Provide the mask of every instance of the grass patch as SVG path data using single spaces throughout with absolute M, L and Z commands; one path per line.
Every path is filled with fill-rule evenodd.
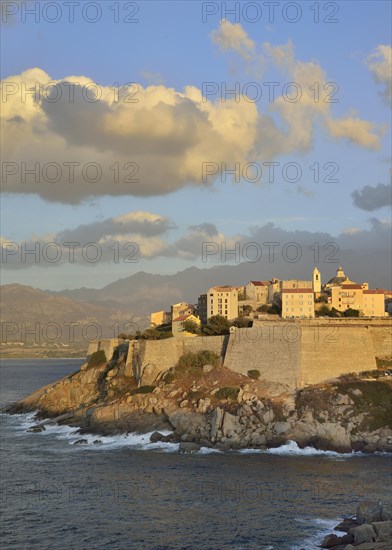
M 136 388 L 130 392 L 131 395 L 140 394 L 144 394 L 153 393 L 154 389 L 155 391 L 156 386 L 152 385 L 145 385 L 138 388 Z
M 367 415 L 360 426 L 360 430 L 366 430 L 373 431 L 383 427 L 387 427 L 392 428 L 392 383 L 376 381 L 372 382 L 362 381 L 347 383 L 340 383 L 336 384 L 340 393 L 349 395 L 354 402 L 353 408 L 356 414 L 367 413 Z M 356 389 L 360 390 L 363 395 L 356 395 L 351 392 Z
M 247 376 L 252 379 L 257 380 L 260 378 L 260 371 L 256 369 L 252 369 L 247 372 Z
M 237 400 L 237 397 L 239 392 L 239 388 L 233 387 L 225 387 L 221 388 L 216 392 L 215 397 L 218 399 Z
M 104 350 L 99 350 L 93 353 L 92 353 L 89 359 L 87 364 L 89 368 L 99 366 L 103 364 L 107 363 L 107 359 Z
M 392 368 L 392 358 L 376 358 L 377 369 L 385 370 L 388 369 Z
M 203 366 L 208 364 L 213 366 L 215 368 L 221 364 L 221 358 L 215 353 L 208 350 L 204 350 L 199 352 L 187 352 L 181 356 L 176 366 L 168 371 L 162 378 L 166 384 L 170 384 L 175 380 L 189 376 L 196 378 L 203 376 Z

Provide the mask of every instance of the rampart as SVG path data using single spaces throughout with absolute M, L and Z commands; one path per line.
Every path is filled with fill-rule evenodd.
M 338 376 L 345 373 L 376 369 L 376 357 L 392 356 L 392 320 L 370 320 L 366 322 L 350 320 L 345 322 L 339 319 L 335 322 L 331 320 L 285 321 L 280 320 L 264 322 L 257 320 L 252 328 L 238 329 L 231 335 L 187 338 L 171 338 L 157 341 L 145 340 L 130 340 L 126 362 L 128 374 L 132 374 L 143 384 L 151 384 L 165 372 L 176 365 L 181 355 L 187 351 L 211 350 L 221 356 L 226 367 L 245 375 L 250 369 L 260 370 L 260 378 L 270 382 L 285 384 L 293 388 L 315 383 Z M 104 340 L 91 343 L 88 351 L 89 355 L 98 349 L 104 349 L 107 359 L 111 358 L 119 340 Z

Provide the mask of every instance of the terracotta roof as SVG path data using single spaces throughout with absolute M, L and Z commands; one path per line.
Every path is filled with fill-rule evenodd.
M 268 286 L 270 284 L 269 281 L 250 281 L 250 283 L 251 283 L 255 286 Z
M 282 289 L 282 293 L 308 293 L 313 294 L 313 290 L 309 288 L 304 288 L 302 289 L 296 288 L 294 289 Z
M 187 315 L 181 315 L 172 321 L 173 322 L 178 322 L 183 321 L 187 319 L 192 316 L 189 314 Z
M 381 289 L 370 289 L 368 290 L 364 290 L 363 293 L 366 294 L 383 294 L 383 296 L 386 292 L 385 290 Z

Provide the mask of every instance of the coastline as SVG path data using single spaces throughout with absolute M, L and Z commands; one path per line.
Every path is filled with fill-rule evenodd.
M 150 386 L 138 386 L 127 365 L 119 358 L 94 367 L 86 363 L 76 372 L 55 383 L 43 387 L 5 409 L 9 414 L 22 414 L 37 411 L 34 432 L 44 431 L 48 421 L 73 427 L 81 437 L 86 434 L 106 436 L 129 433 L 144 434 L 152 432 L 152 441 L 178 443 L 182 452 L 196 452 L 203 447 L 222 451 L 239 450 L 264 450 L 278 448 L 294 441 L 299 449 L 312 448 L 319 451 L 331 451 L 339 453 L 361 452 L 365 453 L 392 452 L 392 430 L 389 424 L 392 381 L 366 380 L 345 378 L 292 391 L 288 388 L 250 379 L 219 365 L 207 365 L 208 369 L 183 373 L 177 377 L 163 377 Z M 376 395 L 378 404 L 383 391 L 389 406 L 385 408 L 368 401 Z

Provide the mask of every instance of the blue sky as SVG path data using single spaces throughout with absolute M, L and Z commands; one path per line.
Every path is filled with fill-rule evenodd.
M 140 189 L 134 194 L 131 187 L 120 197 L 94 184 L 93 196 L 72 194 L 72 190 L 50 193 L 39 185 L 30 184 L 27 193 L 21 191 L 21 184 L 15 180 L 2 193 L 2 237 L 14 243 L 57 240 L 62 232 L 87 224 L 97 228 L 101 222 L 134 212 L 148 212 L 147 223 L 158 224 L 151 214 L 171 221 L 171 228 L 162 230 L 159 243 L 148 241 L 137 265 L 101 261 L 94 266 L 81 262 L 53 266 L 44 261 L 32 266 L 5 262 L 2 282 L 18 282 L 44 288 L 91 286 L 97 287 L 140 270 L 162 273 L 173 273 L 189 265 L 205 266 L 194 249 L 177 253 L 172 250 L 180 239 L 206 239 L 206 234 L 191 227 L 207 224 L 215 224 L 216 234 L 212 239 L 244 242 L 252 233 L 252 228 L 261 228 L 270 222 L 291 234 L 298 230 L 331 235 L 337 239 L 348 231 L 358 236 L 353 248 L 372 230 L 371 217 L 385 225 L 390 219 L 390 202 L 379 200 L 366 209 L 354 202 L 352 193 L 369 186 L 370 202 L 374 199 L 376 185 L 388 186 L 390 179 L 390 109 L 385 63 L 377 47 L 391 44 L 390 2 L 337 2 L 336 23 L 313 22 L 312 2 L 300 2 L 302 13 L 299 21 L 292 23 L 285 21 L 282 14 L 288 3 L 280 2 L 273 22 L 268 21 L 265 5 L 261 20 L 252 23 L 241 11 L 238 18 L 228 14 L 226 27 L 222 27 L 220 12 L 202 20 L 203 2 L 193 1 L 160 2 L 138 1 L 137 23 L 113 22 L 112 2 L 92 2 L 102 9 L 102 18 L 95 23 L 88 23 L 81 15 L 82 2 L 75 7 L 75 23 L 69 23 L 65 6 L 60 2 L 62 16 L 57 23 L 44 22 L 43 1 L 35 21 L 31 15 L 23 22 L 21 5 L 13 18 L 2 26 L 2 80 L 17 82 L 34 79 L 28 71 L 37 67 L 53 80 L 82 76 L 104 87 L 134 82 L 142 86 L 161 85 L 161 94 L 183 94 L 187 85 L 202 90 L 204 82 L 215 82 L 219 88 L 239 82 L 242 90 L 249 82 L 256 82 L 266 94 L 265 82 L 277 81 L 279 91 L 305 63 L 310 74 L 312 61 L 316 76 L 323 70 L 327 81 L 338 84 L 337 103 L 329 104 L 327 115 L 307 106 L 302 130 L 300 119 L 290 127 L 292 146 L 275 146 L 272 156 L 268 153 L 273 137 L 264 128 L 257 143 L 241 151 L 248 138 L 246 129 L 240 129 L 229 146 L 204 135 L 204 117 L 199 118 L 200 104 L 192 99 L 171 120 L 165 111 L 152 121 L 162 123 L 162 129 L 153 127 L 151 139 L 159 140 L 159 157 L 148 157 L 146 187 L 154 180 L 153 189 L 145 193 Z M 19 111 L 28 131 L 10 135 L 5 160 L 20 164 L 24 160 L 41 162 L 73 160 L 78 142 L 81 158 L 103 162 L 101 155 L 114 160 L 135 159 L 135 149 L 120 141 L 131 125 L 144 124 L 130 112 L 116 113 L 112 139 L 104 133 L 105 113 L 81 111 L 95 136 L 70 123 L 74 105 L 43 106 L 44 118 L 30 119 L 24 105 L 12 104 L 12 117 L 6 109 L 20 97 L 18 93 L 1 105 L 7 123 Z M 211 140 L 211 144 L 200 156 L 205 162 L 234 163 L 238 144 L 240 164 L 273 160 L 281 164 L 295 162 L 302 167 L 301 181 L 293 183 L 282 180 L 280 166 L 274 183 L 222 182 L 219 178 L 207 186 L 188 176 L 191 150 L 186 154 L 178 153 L 187 143 Z M 288 73 L 268 58 L 265 42 L 274 50 L 290 42 L 294 58 L 293 65 Z M 316 162 L 322 166 L 329 161 L 338 167 L 337 183 L 314 182 L 309 167 Z M 281 131 L 286 128 L 287 119 L 282 121 L 282 111 L 269 104 L 264 97 L 256 104 L 258 116 L 268 115 Z M 120 235 L 123 240 L 142 242 L 151 238 L 149 232 L 133 227 Z M 132 128 L 132 143 L 145 138 L 145 149 L 149 147 L 148 127 L 139 139 L 138 127 Z M 131 12 L 129 3 L 119 2 L 120 18 Z M 305 135 L 306 119 L 314 123 L 311 135 Z M 327 15 L 326 2 L 319 2 L 322 18 Z M 172 176 L 176 182 L 171 193 L 165 192 Z M 301 137 L 309 141 L 302 148 L 294 142 Z M 212 109 L 218 109 L 219 98 L 210 98 Z M 184 131 L 166 129 L 176 122 Z M 219 114 L 222 125 L 232 116 Z M 160 133 L 168 131 L 168 139 L 162 139 Z M 292 113 L 296 115 L 301 107 L 296 104 Z M 201 127 L 193 132 L 193 120 Z M 123 135 L 117 128 L 124 123 Z M 30 153 L 29 140 L 35 144 Z M 240 120 L 249 112 L 241 111 Z

